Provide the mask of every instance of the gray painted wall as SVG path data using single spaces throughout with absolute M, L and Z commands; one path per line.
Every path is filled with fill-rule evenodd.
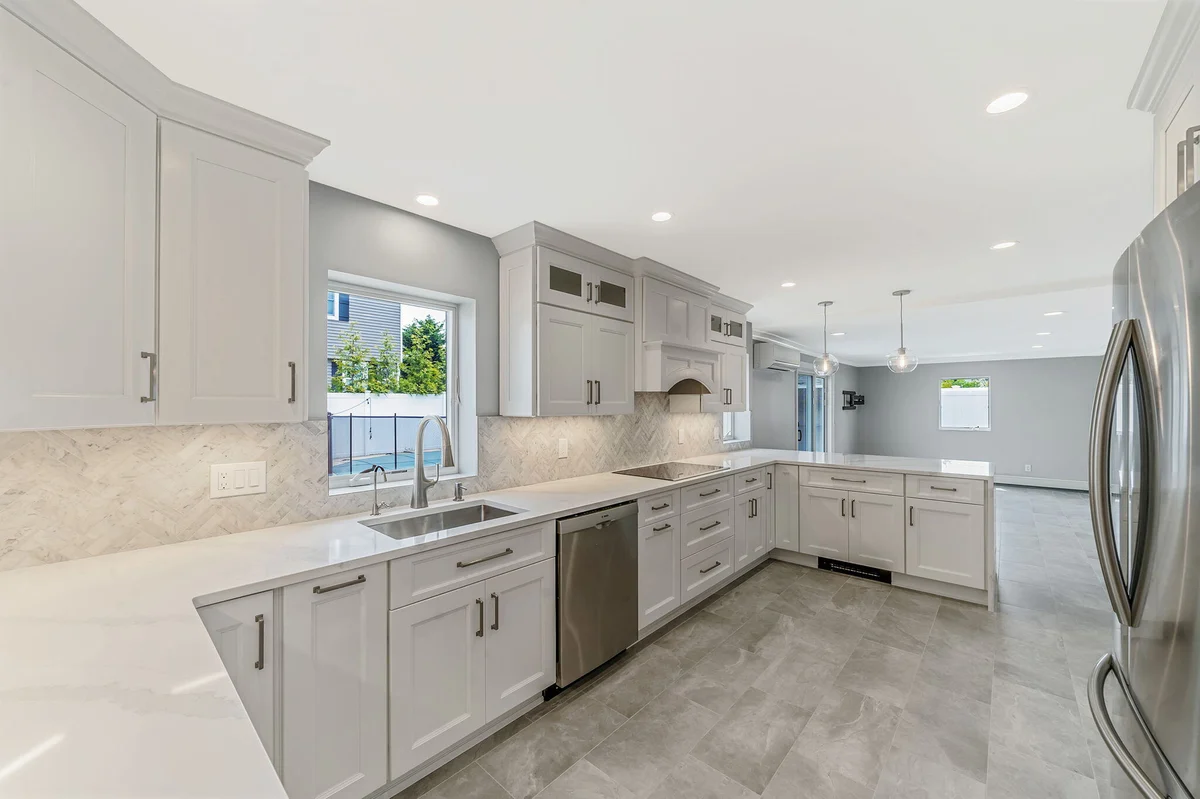
M 498 415 L 499 325 L 499 296 L 498 255 L 490 239 L 314 182 L 310 184 L 310 322 L 309 339 L 310 355 L 310 418 L 325 419 L 326 365 L 326 306 L 328 271 L 333 270 L 476 300 L 476 413 L 480 416 Z
M 858 414 L 858 446 L 864 454 L 965 459 L 991 461 L 998 475 L 1077 481 L 1086 481 L 1090 415 L 1101 360 L 1098 356 L 941 364 L 922 364 L 912 373 L 897 376 L 883 366 L 858 368 L 856 390 L 866 396 L 866 405 L 842 415 Z M 991 431 L 984 432 L 938 430 L 939 390 L 942 378 L 986 376 L 991 380 Z M 1023 472 L 1023 464 L 1032 464 L 1032 473 Z
M 751 368 L 750 373 L 751 440 L 754 447 L 795 449 L 795 372 Z M 834 376 L 828 401 L 833 404 L 833 435 L 829 450 L 842 453 L 859 453 L 859 410 L 841 412 L 841 390 L 858 390 L 859 369 L 843 364 Z M 812 356 L 803 356 L 803 360 L 812 363 Z
M 842 411 L 842 391 L 851 390 L 861 393 L 860 368 L 842 364 L 834 376 L 832 390 L 829 400 L 833 408 L 833 451 L 841 453 L 862 454 L 859 429 L 863 408 L 859 407 L 851 411 Z

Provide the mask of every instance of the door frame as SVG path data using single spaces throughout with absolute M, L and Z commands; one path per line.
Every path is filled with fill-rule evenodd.
M 824 409 L 824 447 L 823 452 L 831 452 L 831 444 L 834 439 L 834 423 L 835 417 L 830 397 L 834 395 L 834 379 L 837 375 L 833 375 L 822 378 L 825 382 L 824 387 L 825 396 Z M 816 377 L 813 363 L 806 362 L 799 365 L 794 370 L 794 394 L 793 405 L 797 407 L 796 418 L 797 427 L 799 423 L 798 404 L 798 380 L 800 375 L 805 375 Z M 799 452 L 799 444 L 797 440 L 796 447 Z

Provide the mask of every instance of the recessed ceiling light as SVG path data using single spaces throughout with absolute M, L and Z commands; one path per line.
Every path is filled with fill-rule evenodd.
M 781 287 L 785 288 L 789 288 L 793 287 L 797 284 L 796 283 L 791 281 L 781 283 Z
M 1014 109 L 1021 105 L 1027 100 L 1029 95 L 1025 92 L 1011 92 L 1000 96 L 987 105 L 986 110 L 988 114 L 1000 114 Z
M 435 206 L 439 204 L 439 199 L 433 195 L 425 194 L 420 194 L 415 198 L 418 203 L 428 206 Z
M 1052 317 L 1061 315 L 1065 312 L 1059 311 L 1052 311 L 1050 312 L 1046 312 L 1043 316 Z
M 1010 248 L 1015 246 L 1019 242 L 1013 241 L 1004 241 L 991 245 L 990 250 L 1001 250 Z
M 1048 336 L 1052 334 L 1049 332 L 1039 332 L 1035 334 L 1038 336 Z
M 672 218 L 672 214 L 669 212 L 663 211 L 652 214 L 651 219 L 656 222 L 666 222 Z
M 1043 348 L 1043 345 L 1032 345 L 1032 348 L 1035 349 L 1039 349 Z
M 834 336 L 842 336 L 846 335 L 845 332 L 835 332 L 830 335 Z

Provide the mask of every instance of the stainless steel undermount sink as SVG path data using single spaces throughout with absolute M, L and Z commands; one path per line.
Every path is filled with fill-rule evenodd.
M 399 540 L 429 534 L 514 515 L 519 511 L 510 509 L 484 502 L 477 502 L 449 508 L 444 507 L 430 510 L 424 513 L 397 518 L 360 522 L 380 533 Z

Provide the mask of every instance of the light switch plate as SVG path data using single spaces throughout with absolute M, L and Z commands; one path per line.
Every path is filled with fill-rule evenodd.
M 266 493 L 266 461 L 210 465 L 210 498 L 219 498 Z
M 684 430 L 681 426 L 678 431 L 678 444 L 685 444 L 685 434 Z
M 568 438 L 558 438 L 557 458 L 564 459 L 568 457 Z

